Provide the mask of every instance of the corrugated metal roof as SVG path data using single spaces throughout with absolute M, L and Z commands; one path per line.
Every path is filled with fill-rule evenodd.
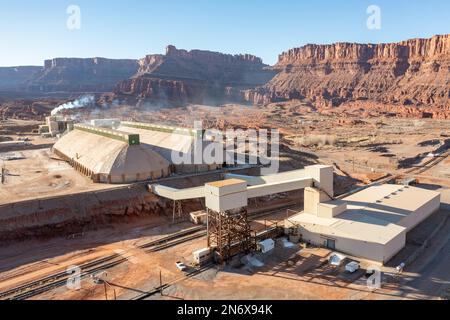
M 173 163 L 172 153 L 177 152 L 181 155 L 189 154 L 191 159 L 193 159 L 195 148 L 194 142 L 196 141 L 194 136 L 185 134 L 181 134 L 174 132 L 154 131 L 127 126 L 120 126 L 119 129 L 125 131 L 139 134 L 140 138 L 140 142 L 148 145 L 152 147 L 152 149 L 162 155 L 165 159 L 171 163 Z M 211 141 L 202 140 L 201 152 L 210 145 L 214 143 L 215 144 L 223 149 L 223 146 Z M 224 162 L 222 158 L 217 164 L 221 164 Z
M 163 170 L 168 172 L 169 163 L 165 159 L 155 152 L 149 146 L 141 145 L 129 145 L 124 142 L 84 131 L 78 130 L 73 130 L 65 135 L 55 143 L 53 148 L 96 174 L 118 175 L 127 174 L 133 175 L 143 173 L 157 172 L 159 173 Z

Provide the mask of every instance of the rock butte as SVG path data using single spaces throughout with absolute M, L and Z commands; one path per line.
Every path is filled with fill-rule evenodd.
M 278 63 L 272 69 L 279 73 L 264 86 L 245 92 L 245 99 L 254 103 L 259 104 L 289 99 L 308 99 L 318 108 L 334 107 L 350 102 L 363 102 L 393 104 L 404 107 L 405 112 L 421 112 L 410 106 L 430 108 L 433 116 L 440 118 L 450 118 L 449 104 L 450 92 L 450 34 L 425 39 L 414 39 L 397 43 L 383 44 L 370 44 L 338 43 L 330 45 L 308 45 L 290 50 L 280 55 Z
M 260 58 L 249 54 L 235 55 L 199 50 L 185 51 L 169 45 L 165 54 L 148 55 L 140 60 L 115 60 L 100 58 L 83 59 L 71 58 L 60 58 L 45 61 L 44 67 L 24 67 L 0 68 L 0 91 L 53 92 L 67 92 L 72 93 L 89 92 L 106 93 L 98 99 L 100 104 L 115 101 L 133 105 L 144 102 L 166 106 L 179 106 L 190 104 L 220 105 L 227 103 L 247 103 L 259 105 L 296 99 L 302 100 L 312 108 L 321 112 L 328 112 L 337 108 L 371 110 L 407 117 L 426 117 L 440 119 L 450 119 L 450 35 L 438 35 L 428 39 L 413 39 L 396 43 L 374 44 L 340 43 L 325 45 L 310 44 L 283 52 L 274 66 L 266 66 Z

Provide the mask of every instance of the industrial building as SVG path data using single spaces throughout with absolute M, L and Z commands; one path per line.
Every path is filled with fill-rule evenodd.
M 96 182 L 105 183 L 128 183 L 156 179 L 170 175 L 170 164 L 160 155 L 152 150 L 150 146 L 140 143 L 139 136 L 134 134 L 110 129 L 78 124 L 74 126 L 74 129 L 59 139 L 53 147 L 53 152 L 58 156 L 69 163 L 76 169 Z
M 205 149 L 215 147 L 223 149 L 223 146 L 213 141 L 204 140 L 203 135 L 203 130 L 182 128 L 158 125 L 145 123 L 129 122 L 122 121 L 117 130 L 131 132 L 139 135 L 142 143 L 149 145 L 156 152 L 165 158 L 172 166 L 173 171 L 179 173 L 189 173 L 204 172 L 218 169 L 222 167 L 224 162 L 223 157 L 216 163 L 206 163 L 203 159 L 203 153 Z M 182 163 L 174 163 L 174 153 L 180 159 L 187 159 Z M 201 156 L 200 160 L 194 158 L 197 151 L 197 157 Z
M 90 123 L 92 126 L 105 128 L 114 129 L 118 129 L 118 128 L 120 125 L 121 121 L 118 119 L 94 119 L 90 121 Z
M 316 165 L 299 170 L 260 177 L 231 174 L 224 174 L 224 180 L 186 189 L 177 189 L 159 184 L 150 185 L 150 190 L 157 195 L 174 201 L 174 217 L 181 214 L 181 201 L 204 198 L 207 210 L 208 244 L 225 260 L 237 252 L 248 251 L 252 246 L 247 218 L 247 204 L 249 199 L 297 190 L 304 189 L 304 211 L 285 220 L 285 231 L 303 241 L 382 263 L 386 262 L 405 246 L 406 234 L 440 207 L 440 193 L 408 186 L 392 185 L 373 186 L 343 199 L 334 199 L 332 166 Z M 76 124 L 73 130 L 65 133 L 53 147 L 54 153 L 71 164 L 76 169 L 96 182 L 107 183 L 128 183 L 158 179 L 176 173 L 193 173 L 219 169 L 224 163 L 208 164 L 195 162 L 193 153 L 200 141 L 201 151 L 217 142 L 204 140 L 204 131 L 132 122 L 119 122 L 115 119 L 92 122 L 98 126 Z M 181 157 L 188 155 L 187 163 L 180 164 L 173 162 L 173 155 L 178 153 Z
M 377 262 L 386 263 L 405 246 L 407 233 L 440 208 L 440 193 L 423 189 L 407 186 L 384 184 L 386 185 L 373 186 L 340 200 L 331 200 L 328 195 L 315 188 L 305 188 L 305 207 L 304 211 L 286 220 L 285 225 L 287 232 L 298 234 L 303 241 Z
M 203 152 L 206 148 L 210 150 L 215 148 L 224 150 L 223 144 L 217 142 L 204 140 L 202 130 L 198 130 L 132 122 L 123 122 L 117 119 L 101 119 L 91 120 L 89 124 L 78 124 L 74 125 L 69 121 L 55 117 L 48 117 L 43 130 L 49 129 L 52 136 L 58 133 L 63 135 L 53 147 L 53 152 L 61 158 L 69 162 L 72 166 L 95 182 L 106 183 L 127 183 L 150 180 L 166 177 L 174 173 L 188 174 L 216 170 L 223 166 L 223 158 L 213 163 L 203 162 Z M 174 155 L 183 161 L 180 163 L 176 163 Z
M 187 200 L 204 198 L 207 211 L 208 246 L 216 256 L 219 261 L 225 261 L 237 254 L 249 252 L 256 249 L 254 239 L 251 235 L 251 231 L 247 215 L 247 205 L 249 199 L 302 189 L 314 185 L 330 193 L 333 191 L 332 167 L 319 165 L 309 166 L 304 169 L 281 173 L 268 176 L 251 176 L 232 174 L 224 174 L 225 180 L 210 182 L 202 186 L 183 189 L 178 189 L 158 184 L 149 185 L 149 190 L 157 195 L 174 201 L 174 209 L 177 203 Z
M 61 116 L 48 116 L 50 117 L 46 117 L 46 122 L 44 125 L 40 125 L 38 131 L 38 133 L 44 136 L 47 136 L 54 137 L 67 131 L 69 131 L 73 129 L 74 122 Z
M 304 211 L 292 216 L 285 221 L 285 233 L 295 236 L 305 242 L 381 263 L 387 262 L 405 246 L 407 233 L 440 208 L 440 193 L 414 187 L 388 184 L 373 186 L 342 199 L 335 199 L 333 187 L 333 170 L 332 166 L 315 165 L 299 170 L 261 177 L 226 174 L 225 180 L 208 183 L 204 186 L 182 189 L 177 189 L 159 184 L 150 185 L 150 190 L 159 196 L 176 201 L 204 198 L 207 211 L 208 245 L 222 260 L 226 260 L 234 254 L 249 251 L 252 247 L 246 209 L 249 199 L 295 190 L 304 189 Z

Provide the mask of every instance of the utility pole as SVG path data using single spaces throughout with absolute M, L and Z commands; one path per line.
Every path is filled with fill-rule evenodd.
M 93 279 L 94 284 L 98 285 L 103 284 L 104 286 L 105 301 L 106 300 L 108 300 L 107 287 L 110 284 L 104 279 L 108 276 L 107 272 L 103 271 L 102 271 L 95 274 L 91 275 L 92 281 Z M 116 300 L 116 294 L 114 290 L 114 295 Z
M 162 273 L 160 268 L 159 272 L 160 286 L 160 295 L 163 296 L 162 280 Z
M 107 291 L 107 286 L 106 281 L 103 280 L 104 288 L 105 296 L 105 300 L 108 300 Z
M 107 290 L 106 286 L 108 286 L 108 288 L 112 288 L 113 290 L 114 296 L 114 300 L 117 300 L 116 289 L 114 288 L 113 287 L 108 281 L 104 280 L 103 281 L 105 285 L 105 296 L 107 301 L 108 299 L 107 293 L 106 289 Z

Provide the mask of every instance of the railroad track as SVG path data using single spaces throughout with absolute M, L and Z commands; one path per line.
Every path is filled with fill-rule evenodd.
M 177 242 L 182 238 L 187 237 L 198 234 L 198 233 L 202 233 L 206 230 L 204 226 L 199 226 L 188 229 L 180 231 L 156 240 L 138 246 L 139 250 L 140 249 L 151 251 L 155 248 L 161 247 L 167 245 L 167 247 L 172 246 L 169 244 L 175 245 L 183 242 Z M 187 241 L 189 240 L 184 240 Z
M 144 300 L 154 295 L 159 294 L 164 290 L 180 282 L 193 277 L 211 269 L 215 264 L 211 262 L 199 268 L 185 274 L 185 276 L 157 287 L 148 292 L 138 295 L 130 300 Z M 262 217 L 275 213 L 279 212 L 279 211 L 288 209 L 298 206 L 294 204 L 289 204 L 291 205 L 284 206 L 271 210 L 267 212 L 258 213 L 254 214 L 249 217 L 249 221 L 253 221 Z M 207 234 L 206 231 L 200 234 L 195 234 L 191 236 L 193 239 L 208 235 Z M 157 247 L 152 249 L 158 251 L 159 247 Z M 164 249 L 163 244 L 160 249 Z
M 23 300 L 61 286 L 66 284 L 71 275 L 66 272 L 60 272 L 25 284 L 5 291 L 0 293 L 0 299 L 4 299 Z M 94 260 L 79 267 L 82 269 L 81 277 L 83 278 L 105 268 L 110 268 L 127 260 L 118 254 L 115 254 L 110 256 Z
M 24 300 L 62 286 L 66 285 L 68 280 L 72 275 L 64 271 L 47 276 L 38 280 L 32 281 L 6 291 L 0 292 L 0 300 Z M 148 242 L 136 247 L 147 252 L 156 252 L 205 236 L 206 232 L 204 227 L 200 226 L 177 232 L 159 239 Z M 86 278 L 96 273 L 116 266 L 127 261 L 128 259 L 117 253 L 80 265 L 82 279 Z
M 448 150 L 440 155 L 432 158 L 427 161 L 423 164 L 419 166 L 410 169 L 404 172 L 407 174 L 420 174 L 430 169 L 444 160 L 449 156 L 450 156 L 450 150 Z
M 177 245 L 193 240 L 204 237 L 207 235 L 207 231 L 201 231 L 194 234 L 186 236 L 182 238 L 173 240 L 156 246 L 151 247 L 151 248 L 147 250 L 150 252 L 157 252 Z
M 388 176 L 363 187 L 357 188 L 337 197 L 337 199 L 342 199 L 351 195 L 359 191 L 369 188 L 370 186 L 382 184 L 387 183 L 398 178 L 402 176 L 412 176 L 420 174 L 430 169 L 446 159 L 450 154 L 450 150 L 447 151 L 436 157 L 434 157 L 428 160 L 423 164 L 406 170 L 402 174 L 398 174 L 388 175 Z
M 24 300 L 66 285 L 72 275 L 67 273 L 65 270 L 24 284 L 8 290 L 0 292 L 0 300 Z M 137 246 L 136 248 L 149 252 L 157 252 L 197 239 L 207 236 L 206 228 L 203 226 L 198 226 L 189 229 L 180 231 L 161 238 Z M 80 278 L 84 279 L 98 272 L 109 269 L 129 260 L 121 254 L 117 253 L 88 262 L 79 266 L 81 270 Z M 293 206 L 291 205 L 277 209 L 253 215 L 249 219 L 250 221 Z M 199 269 L 187 274 L 187 277 L 192 277 L 212 267 L 208 265 L 203 268 Z M 156 288 L 154 292 L 160 292 L 161 288 Z

